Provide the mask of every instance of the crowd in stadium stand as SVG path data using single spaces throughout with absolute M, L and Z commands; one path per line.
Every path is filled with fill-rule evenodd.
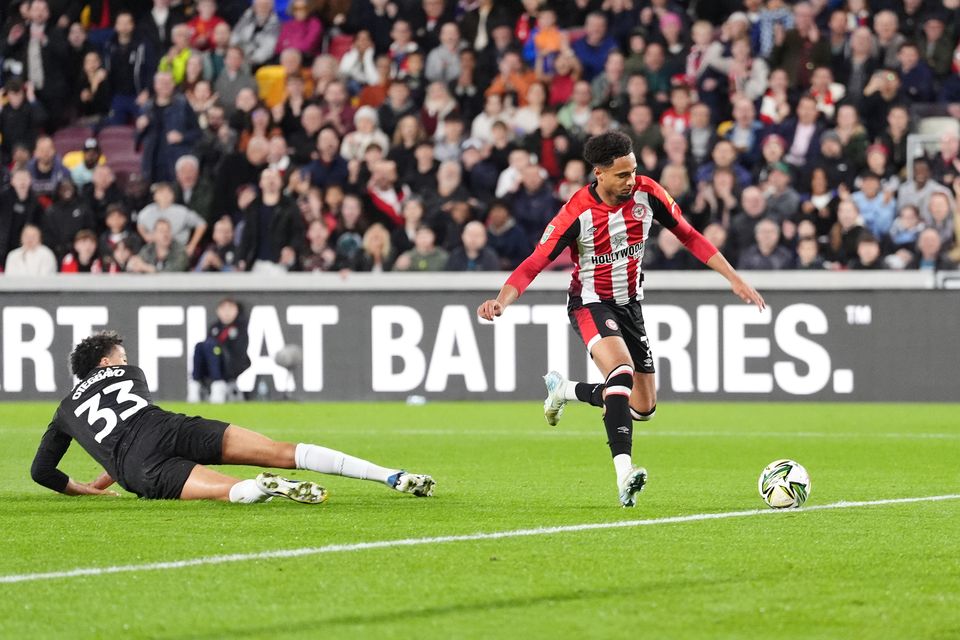
M 690 222 L 742 269 L 955 269 L 960 258 L 960 153 L 960 0 L 711 0 L 555 0 L 15 0 L 2 7 L 0 131 L 0 266 L 8 274 L 206 271 L 451 271 L 512 269 L 528 255 L 563 202 L 592 178 L 580 154 L 588 136 L 616 128 L 631 136 L 641 172 L 662 182 Z M 655 269 L 701 268 L 670 233 L 659 233 L 646 248 L 643 265 Z M 926 132 L 929 145 L 908 148 L 907 135 Z

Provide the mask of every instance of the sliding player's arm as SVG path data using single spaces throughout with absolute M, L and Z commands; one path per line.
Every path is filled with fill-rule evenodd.
M 60 431 L 51 423 L 42 438 L 31 467 L 31 476 L 34 481 L 47 488 L 57 492 L 72 496 L 83 495 L 119 495 L 115 492 L 104 489 L 112 483 L 112 477 L 107 485 L 99 486 L 110 476 L 105 473 L 93 483 L 88 484 L 75 481 L 57 468 L 59 463 L 69 447 L 72 440 L 70 436 Z
M 504 309 L 517 300 L 540 272 L 562 253 L 564 249 L 575 243 L 580 231 L 578 217 L 569 212 L 565 205 L 546 227 L 538 245 L 531 254 L 515 269 L 501 289 L 496 299 L 487 300 L 478 308 L 478 316 L 486 320 L 491 320 L 503 314 Z
M 760 293 L 745 281 L 714 245 L 688 223 L 683 217 L 679 207 L 669 194 L 656 182 L 647 178 L 641 178 L 643 182 L 643 189 L 651 195 L 650 201 L 653 209 L 655 220 L 674 234 L 695 257 L 728 280 L 734 293 L 746 303 L 755 304 L 761 312 L 765 307 L 765 302 Z

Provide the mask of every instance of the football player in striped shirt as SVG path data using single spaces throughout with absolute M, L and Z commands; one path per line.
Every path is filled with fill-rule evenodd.
M 629 136 L 615 131 L 594 136 L 585 144 L 584 159 L 593 166 L 595 182 L 578 190 L 547 225 L 536 249 L 509 277 L 496 298 L 485 301 L 478 309 L 479 317 L 492 321 L 520 296 L 536 276 L 566 249 L 574 264 L 568 295 L 568 308 L 571 324 L 583 341 L 592 358 L 606 379 L 599 385 L 570 381 L 556 371 L 545 375 L 548 395 L 544 405 L 547 422 L 556 425 L 567 401 L 578 400 L 603 408 L 605 427 L 616 473 L 620 504 L 625 507 L 633 506 L 648 477 L 645 469 L 632 463 L 632 421 L 652 420 L 657 406 L 653 359 L 644 326 L 640 301 L 643 297 L 641 262 L 654 220 L 676 236 L 694 256 L 728 280 L 734 294 L 763 311 L 765 304 L 763 297 L 739 275 L 719 251 L 684 219 L 678 206 L 659 183 L 637 173 L 637 163 Z

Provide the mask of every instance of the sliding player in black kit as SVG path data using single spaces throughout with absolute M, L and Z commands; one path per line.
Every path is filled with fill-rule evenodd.
M 116 480 L 122 488 L 146 499 L 211 499 L 242 503 L 262 502 L 276 495 L 311 505 L 325 501 L 328 492 L 315 482 L 291 480 L 263 471 L 255 479 L 239 480 L 206 467 L 211 464 L 234 464 L 306 470 L 380 482 L 398 491 L 419 496 L 431 496 L 435 482 L 430 476 L 391 469 L 318 445 L 277 442 L 261 434 L 224 422 L 172 413 L 152 404 L 142 369 L 129 365 L 120 335 L 104 331 L 82 340 L 70 356 L 71 371 L 81 380 L 61 402 L 42 439 L 30 471 L 35 482 L 66 495 L 117 495 L 108 489 Z M 56 468 L 74 439 L 106 470 L 91 483 L 78 483 Z

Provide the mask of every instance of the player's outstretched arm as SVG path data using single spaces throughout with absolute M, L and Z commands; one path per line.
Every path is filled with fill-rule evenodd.
M 98 488 L 92 483 L 81 483 L 76 481 L 71 478 L 68 481 L 63 493 L 70 496 L 91 495 L 120 496 L 118 492 L 111 490 Z
M 765 302 L 761 294 L 741 277 L 739 274 L 718 250 L 706 263 L 710 268 L 724 276 L 730 282 L 733 293 L 747 303 L 756 305 L 761 312 L 766 307 Z
M 504 284 L 499 293 L 496 299 L 490 299 L 481 304 L 478 310 L 478 316 L 486 320 L 491 321 L 502 314 L 506 307 L 513 303 L 519 296 L 518 290 L 513 286 L 509 284 Z

